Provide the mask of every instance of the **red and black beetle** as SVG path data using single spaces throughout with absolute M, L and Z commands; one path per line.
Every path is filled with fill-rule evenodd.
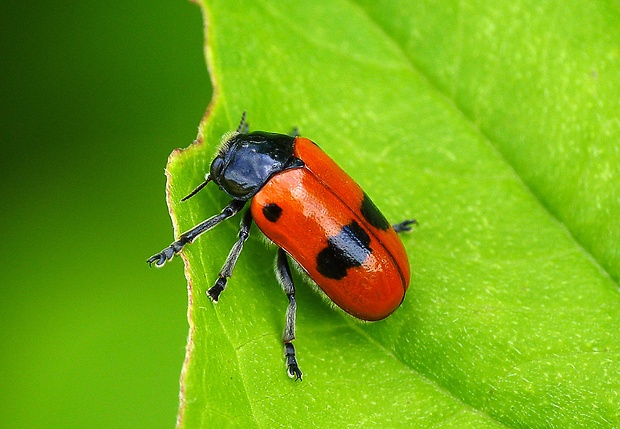
M 238 129 L 225 137 L 204 182 L 182 200 L 190 198 L 212 181 L 234 199 L 220 213 L 206 220 L 183 234 L 167 248 L 147 260 L 160 267 L 200 235 L 239 212 L 249 202 L 250 206 L 242 218 L 238 238 L 227 258 L 216 282 L 206 293 L 216 303 L 227 283 L 250 231 L 252 220 L 277 247 L 277 276 L 289 300 L 283 337 L 288 375 L 301 380 L 302 373 L 298 366 L 292 341 L 295 337 L 296 299 L 287 254 L 297 263 L 334 303 L 348 313 L 362 320 L 375 321 L 389 316 L 402 302 L 410 280 L 408 256 L 396 233 L 409 230 L 415 220 L 407 220 L 392 226 L 357 183 L 349 176 L 313 142 L 303 137 L 257 131 L 249 132 L 244 113 Z

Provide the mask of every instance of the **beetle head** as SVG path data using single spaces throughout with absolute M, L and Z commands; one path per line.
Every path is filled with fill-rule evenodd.
M 254 196 L 269 179 L 273 175 L 285 169 L 293 157 L 293 150 L 294 138 L 286 135 L 262 132 L 245 133 L 237 131 L 226 136 L 218 152 L 211 165 L 209 176 L 214 182 L 235 199 L 248 200 Z
M 205 181 L 186 197 L 182 200 L 188 199 L 212 181 L 236 200 L 246 201 L 250 199 L 262 188 L 272 175 L 289 168 L 300 167 L 299 161 L 293 155 L 293 149 L 295 137 L 281 134 L 262 132 L 249 132 L 244 112 L 238 128 L 234 131 L 223 136 L 219 150 L 211 164 L 209 174 L 206 175 Z

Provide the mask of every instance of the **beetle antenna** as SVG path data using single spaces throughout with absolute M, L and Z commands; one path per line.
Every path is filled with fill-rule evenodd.
M 189 194 L 181 200 L 182 202 L 187 200 L 195 195 L 207 185 L 211 180 L 210 176 L 207 174 L 206 178 L 205 176 L 205 181 L 202 183 L 197 187 Z
M 242 114 L 241 120 L 237 129 L 236 132 L 242 134 L 247 134 L 247 133 L 249 129 L 249 125 L 246 121 L 246 112 L 245 110 Z

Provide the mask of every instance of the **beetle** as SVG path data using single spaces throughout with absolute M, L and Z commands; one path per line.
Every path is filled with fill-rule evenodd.
M 211 217 L 184 233 L 168 247 L 146 260 L 151 265 L 162 266 L 200 235 L 238 213 L 249 203 L 240 223 L 238 238 L 229 253 L 215 283 L 206 293 L 216 303 L 226 286 L 249 234 L 252 221 L 277 246 L 276 275 L 288 299 L 285 327 L 282 339 L 288 376 L 302 380 L 294 349 L 296 309 L 295 291 L 288 258 L 292 258 L 336 305 L 356 318 L 368 321 L 381 320 L 395 311 L 402 303 L 410 281 L 409 261 L 404 247 L 396 233 L 410 230 L 416 220 L 407 220 L 392 226 L 360 186 L 311 140 L 298 136 L 296 131 L 290 135 L 258 131 L 250 132 L 244 112 L 237 130 L 222 137 L 221 145 L 202 183 L 181 201 L 191 198 L 212 181 L 233 199 L 219 214 Z

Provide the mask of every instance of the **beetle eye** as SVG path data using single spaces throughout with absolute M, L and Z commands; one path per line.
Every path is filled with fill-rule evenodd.
M 224 163 L 224 162 L 223 158 L 218 156 L 213 161 L 210 167 L 210 175 L 213 179 L 214 178 L 219 176 L 222 170 Z

